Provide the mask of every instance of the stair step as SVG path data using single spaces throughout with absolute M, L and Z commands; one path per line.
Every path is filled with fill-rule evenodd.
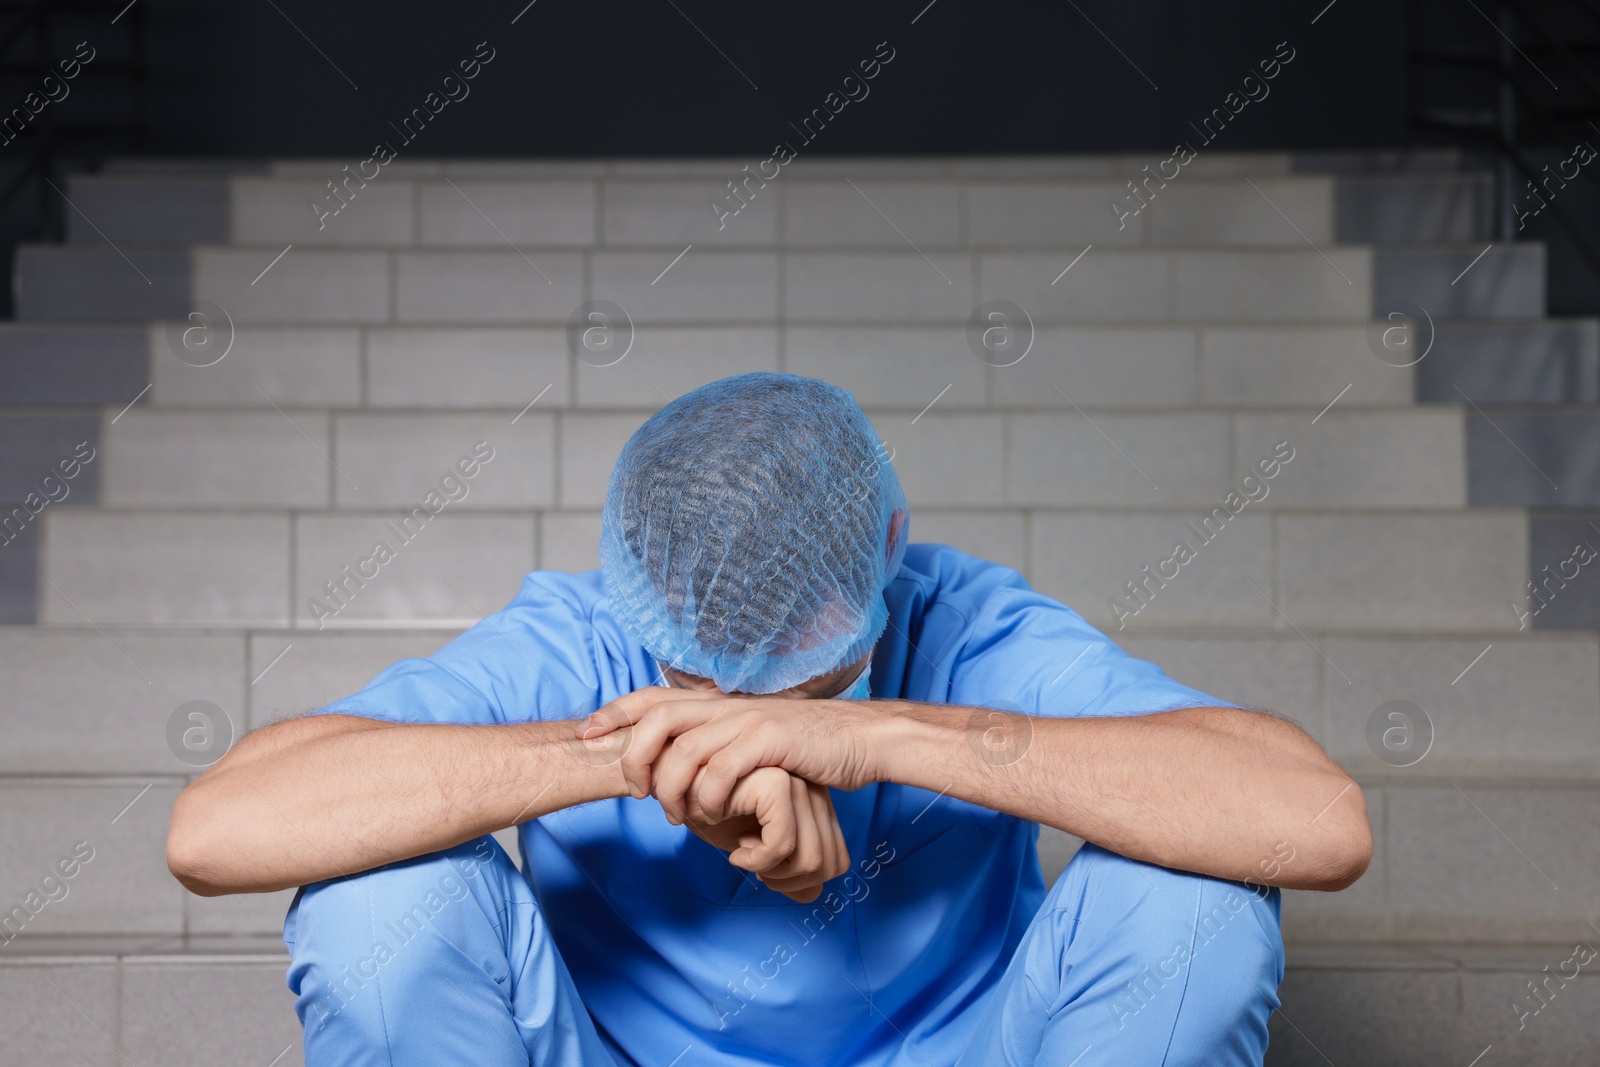
M 1433 349 L 1416 365 L 1416 400 L 1426 403 L 1477 404 L 1590 404 L 1600 401 L 1600 319 L 1572 319 L 1564 320 L 1488 321 L 1436 320 Z
M 1206 508 L 1220 501 L 1253 464 L 1270 457 L 1281 442 L 1302 446 L 1305 458 L 1261 499 L 1260 508 L 1460 508 L 1467 502 L 1462 423 L 1467 413 L 1455 408 L 1336 409 L 1310 423 L 1314 413 L 1242 412 L 994 411 L 964 409 L 954 402 L 911 419 L 902 411 L 868 410 L 884 438 L 894 443 L 896 467 L 911 499 L 922 506 L 1025 506 L 1063 508 L 1138 506 Z M 486 465 L 459 502 L 460 510 L 599 505 L 613 459 L 642 416 L 574 411 L 353 412 L 281 408 L 249 411 L 130 409 L 105 429 L 104 503 L 121 507 L 368 509 L 409 507 L 480 440 L 504 458 Z M 1125 462 L 1153 480 L 1132 479 Z M 1389 461 L 1396 452 L 1409 457 L 1404 465 Z
M 1470 479 L 1469 500 L 1476 506 L 1563 507 L 1592 507 L 1600 505 L 1600 406 L 1548 406 L 1529 408 L 1482 405 L 1469 412 L 1466 428 Z
M 1600 553 L 1600 509 L 1533 510 L 1529 517 L 1529 580 L 1535 584 L 1522 605 L 1534 629 L 1600 630 L 1600 562 L 1594 554 Z
M 1071 603 L 1097 624 L 1116 630 L 1121 612 L 1135 609 L 1124 585 L 1171 556 L 1180 537 L 1206 561 L 1161 590 L 1136 621 L 1155 626 L 1199 624 L 1244 628 L 1278 625 L 1279 616 L 1249 584 L 1272 595 L 1277 609 L 1301 628 L 1514 632 L 1519 624 L 1508 603 L 1526 593 L 1527 517 L 1517 510 L 1472 510 L 1241 513 L 1224 524 L 1213 518 L 1209 542 L 1196 533 L 1205 507 L 1153 510 L 1135 507 L 1036 511 L 1029 516 L 1029 575 L 1040 590 Z M 95 625 L 238 626 L 316 626 L 327 587 L 384 540 L 398 556 L 351 596 L 330 625 L 463 626 L 506 602 L 535 561 L 535 528 L 550 536 L 551 520 L 566 513 L 446 510 L 402 540 L 394 530 L 401 508 L 296 514 L 288 509 L 232 511 L 59 509 L 45 513 L 40 621 L 53 625 Z M 578 550 L 557 540 L 544 553 L 567 565 Z M 925 431 L 952 437 L 951 454 L 973 447 L 945 426 Z M 583 457 L 576 466 L 609 467 L 605 458 Z M 592 554 L 593 542 L 582 537 L 581 551 Z M 289 582 L 291 550 L 295 561 L 293 590 Z M 592 512 L 579 525 L 592 529 Z
M 1593 632 L 1345 633 L 1301 625 L 1303 635 L 1266 624 L 1221 636 L 1197 623 L 1189 629 L 1162 628 L 1141 617 L 1112 636 L 1132 654 L 1159 663 L 1170 676 L 1220 698 L 1279 712 L 1295 720 L 1347 767 L 1369 778 L 1518 777 L 1527 779 L 1600 781 L 1600 636 Z M 79 621 L 71 626 L 0 627 L 0 664 L 13 679 L 12 741 L 0 754 L 0 775 L 182 775 L 199 769 L 169 748 L 166 725 L 189 700 L 206 700 L 215 706 L 217 736 L 235 736 L 353 694 L 394 661 L 429 655 L 454 638 L 460 629 L 313 629 L 212 627 L 189 629 L 101 625 L 98 633 Z M 1433 719 L 1438 738 L 1423 762 L 1399 771 L 1369 748 L 1365 730 L 1372 711 L 1393 698 L 1412 700 Z M 1507 720 L 1504 706 L 1518 694 L 1539 694 L 1517 721 Z
M 141 393 L 150 383 L 150 350 L 149 327 L 142 325 L 91 325 L 76 323 L 0 323 L 0 397 L 6 405 L 114 405 L 119 408 Z
M 1413 172 L 1387 175 L 1341 175 L 1335 183 L 1334 234 L 1337 242 L 1382 245 L 1421 244 L 1486 240 L 1492 235 L 1493 180 L 1491 175 Z
M 230 240 L 230 187 L 227 177 L 220 175 L 177 176 L 165 173 L 72 176 L 68 195 L 77 210 L 66 213 L 68 243 L 94 245 L 110 242 L 119 245 L 221 243 Z
M 156 319 L 183 319 L 190 309 L 191 255 L 187 249 L 151 245 L 125 246 L 118 248 L 83 245 L 22 245 L 17 246 L 14 274 L 15 308 L 17 320 L 69 320 L 115 322 Z
M 14 1061 L 104 1065 L 157 1063 L 199 1067 L 240 1060 L 284 1067 L 302 1064 L 301 1033 L 285 978 L 287 959 L 280 946 L 275 953 L 256 945 L 249 951 L 203 947 L 193 940 L 179 952 L 158 944 L 115 954 L 47 952 L 9 958 L 0 967 L 0 1026 L 5 1026 Z
M 1521 243 L 1510 245 L 1378 247 L 1373 250 L 1372 279 L 1376 317 L 1382 317 L 1392 307 L 1419 305 L 1435 320 L 1451 318 L 1541 318 L 1545 312 L 1545 250 L 1543 244 Z
M 1083 248 L 1050 252 L 931 253 L 899 252 L 785 252 L 781 283 L 778 253 L 710 250 L 677 263 L 657 252 L 536 250 L 540 279 L 523 252 L 303 250 L 278 248 L 134 246 L 22 246 L 18 251 L 18 306 L 20 318 L 105 321 L 187 318 L 193 297 L 221 304 L 236 323 L 264 322 L 474 324 L 543 322 L 564 325 L 588 293 L 605 294 L 639 323 L 768 323 L 777 319 L 780 300 L 790 322 L 966 322 L 980 300 L 1003 298 L 1021 304 L 1035 322 L 1368 320 L 1374 308 L 1398 301 L 1417 302 L 1434 317 L 1537 318 L 1543 311 L 1543 246 L 1491 249 L 1473 266 L 1478 251 L 1457 246 L 1206 249 L 1116 248 L 1092 252 L 1074 267 L 1070 286 L 1051 283 Z M 671 265 L 672 285 L 654 286 Z
M 1270 1021 L 1269 1067 L 1358 1063 L 1412 1064 L 1467 1063 L 1490 1045 L 1509 1062 L 1534 1062 L 1551 1067 L 1583 1067 L 1592 1053 L 1589 1023 L 1600 1004 L 1600 981 L 1586 973 L 1557 987 L 1537 1015 L 1518 1015 L 1540 1005 L 1526 989 L 1525 981 L 1559 970 L 1572 971 L 1573 945 L 1564 941 L 1496 950 L 1468 945 L 1431 947 L 1330 945 L 1312 942 L 1289 945 L 1281 1009 Z M 102 953 L 63 951 L 56 945 L 0 965 L 0 1014 L 18 1062 L 108 1064 L 129 1062 L 204 1066 L 237 1060 L 242 1047 L 263 1064 L 281 1052 L 277 1067 L 301 1065 L 300 1031 L 284 981 L 287 956 L 265 944 L 245 953 L 191 939 L 180 951 L 161 946 Z

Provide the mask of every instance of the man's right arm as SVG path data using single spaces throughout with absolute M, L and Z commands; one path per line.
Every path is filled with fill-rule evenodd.
M 500 725 L 399 724 L 332 713 L 281 722 L 250 734 L 181 793 L 173 810 L 167 845 L 168 867 L 185 887 L 201 896 L 274 891 L 359 872 L 453 846 L 494 831 L 585 802 L 630 795 L 611 746 L 586 745 L 573 737 L 578 723 L 563 721 Z

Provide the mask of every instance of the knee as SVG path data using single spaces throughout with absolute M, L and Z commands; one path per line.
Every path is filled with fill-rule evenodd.
M 1133 970 L 1135 983 L 1165 983 L 1215 976 L 1231 979 L 1226 986 L 1253 996 L 1258 989 L 1276 990 L 1283 968 L 1279 889 L 1213 878 L 1135 861 L 1087 844 L 1053 887 L 1048 905 L 1074 914 L 1076 947 L 1068 952 L 1111 951 L 1118 957 L 1118 971 Z
M 493 948 L 500 945 L 497 902 L 505 898 L 506 871 L 520 879 L 506 854 L 487 836 L 454 848 L 349 877 L 312 884 L 301 889 L 287 915 L 283 935 L 291 957 L 287 983 L 296 997 L 296 1010 L 309 1036 L 337 1018 L 342 1031 L 382 1028 L 379 1000 L 367 987 L 381 985 L 389 999 L 400 989 L 427 982 L 435 960 L 453 944 L 470 943 L 488 971 L 505 971 Z

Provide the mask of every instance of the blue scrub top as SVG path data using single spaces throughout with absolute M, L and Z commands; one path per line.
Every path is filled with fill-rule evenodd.
M 620 1063 L 664 1065 L 692 1045 L 695 1063 L 953 1064 L 970 1041 L 988 992 L 1004 970 L 1046 893 L 1037 853 L 1039 825 L 922 789 L 881 782 L 832 797 L 854 866 L 810 905 L 799 905 L 730 865 L 724 853 L 667 820 L 654 798 L 604 800 L 546 815 L 519 828 L 524 863 L 546 921 L 598 1030 Z M 885 593 L 890 619 L 871 661 L 871 696 L 1071 717 L 1140 714 L 1183 707 L 1232 706 L 1172 681 L 1155 665 L 1131 657 L 1065 605 L 1033 591 L 1019 573 L 941 545 L 913 544 Z M 357 694 L 321 710 L 404 722 L 503 723 L 580 718 L 624 693 L 656 683 L 657 665 L 613 620 L 598 570 L 574 575 L 541 571 L 528 574 L 516 599 L 432 656 L 394 663 Z

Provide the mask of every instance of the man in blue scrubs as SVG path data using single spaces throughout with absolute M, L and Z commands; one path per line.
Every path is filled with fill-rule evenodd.
M 1196 692 L 1124 653 L 1069 608 L 1030 589 L 1019 573 L 939 545 L 909 543 L 909 513 L 886 448 L 847 392 L 797 376 L 753 373 L 715 382 L 668 404 L 630 439 L 610 480 L 598 572 L 529 574 L 512 602 L 427 659 L 397 662 L 350 699 L 253 733 L 179 797 L 169 837 L 169 866 L 190 890 L 208 895 L 301 887 L 284 929 L 309 1065 L 977 1065 L 1259 1065 L 1283 969 L 1278 887 L 1338 890 L 1361 876 L 1371 852 L 1362 792 L 1294 725 Z M 1035 848 L 1042 822 L 1087 841 L 1052 887 L 1045 886 Z M 488 834 L 517 825 L 526 878 Z

